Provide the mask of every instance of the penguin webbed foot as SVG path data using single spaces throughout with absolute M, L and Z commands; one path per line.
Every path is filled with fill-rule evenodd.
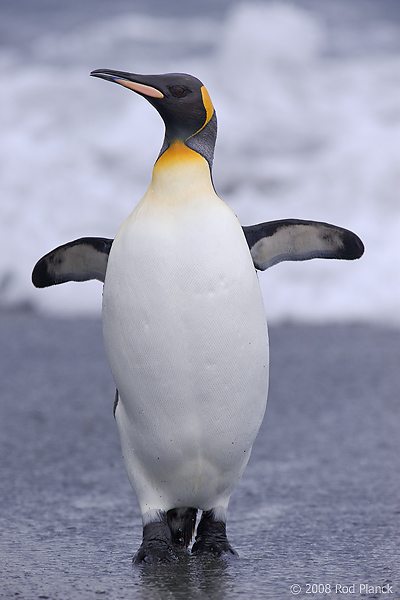
M 197 508 L 175 508 L 167 511 L 167 522 L 171 535 L 172 544 L 175 549 L 186 549 L 190 543 L 195 529 L 197 513 Z
M 222 521 L 216 521 L 213 517 L 213 511 L 204 511 L 197 529 L 196 537 L 191 552 L 195 555 L 213 555 L 214 557 L 229 556 L 238 556 L 238 553 L 233 549 L 228 540 L 226 533 L 226 523 Z
M 133 558 L 133 565 L 149 565 L 171 563 L 178 561 L 178 557 L 173 547 L 171 534 L 165 518 L 160 522 L 150 523 L 144 526 L 143 531 L 143 540 L 139 549 Z
M 142 542 L 141 546 L 133 558 L 133 565 L 142 565 L 149 564 L 147 565 L 161 564 L 174 563 L 179 560 L 173 549 L 169 544 L 162 540 L 152 540 L 150 541 Z

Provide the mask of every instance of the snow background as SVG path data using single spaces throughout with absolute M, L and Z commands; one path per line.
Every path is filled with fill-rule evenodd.
M 47 313 L 62 315 L 99 315 L 101 308 L 101 283 L 91 282 L 38 290 L 31 285 L 30 274 L 36 260 L 56 246 L 85 235 L 112 237 L 146 190 L 163 137 L 163 123 L 149 103 L 126 90 L 87 76 L 94 68 L 111 68 L 141 73 L 188 72 L 203 80 L 217 110 L 219 129 L 214 166 L 214 181 L 218 194 L 232 207 L 243 225 L 283 218 L 315 219 L 353 229 L 363 240 L 367 251 L 359 262 L 313 261 L 306 263 L 282 263 L 259 276 L 270 322 L 360 322 L 400 326 L 399 232 L 400 228 L 400 21 L 396 12 L 392 19 L 364 14 L 362 0 L 358 0 L 336 15 L 333 2 L 325 3 L 325 11 L 313 10 L 304 2 L 233 3 L 223 14 L 173 16 L 139 13 L 133 8 L 76 22 L 64 28 L 39 27 L 24 43 L 0 43 L 0 233 L 3 248 L 0 257 L 0 306 L 30 306 Z

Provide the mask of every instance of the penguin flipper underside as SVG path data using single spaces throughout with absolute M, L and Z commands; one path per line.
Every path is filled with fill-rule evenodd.
M 265 270 L 282 261 L 302 261 L 317 258 L 342 259 L 351 260 L 360 258 L 364 251 L 364 245 L 358 236 L 349 230 L 326 223 L 306 220 L 288 219 L 267 222 L 251 226 L 244 226 L 243 230 L 248 243 L 255 267 L 260 270 Z
M 92 237 L 85 237 L 70 242 L 56 248 L 41 258 L 36 264 L 32 273 L 32 281 L 35 287 L 42 288 L 71 281 L 84 281 L 95 279 L 104 282 L 107 266 L 109 254 L 113 241 L 112 239 Z

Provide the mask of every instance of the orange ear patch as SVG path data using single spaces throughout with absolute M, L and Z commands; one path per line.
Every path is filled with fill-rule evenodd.
M 202 97 L 204 106 L 206 110 L 206 120 L 203 126 L 204 128 L 211 119 L 214 112 L 214 108 L 211 99 L 207 90 L 204 85 L 201 88 Z
M 200 129 L 190 136 L 188 137 L 192 137 L 197 134 L 204 129 L 204 128 L 211 119 L 214 113 L 214 108 L 211 100 L 207 90 L 204 85 L 203 87 L 202 85 L 201 90 L 202 98 L 204 107 L 206 111 L 206 118 L 204 123 Z

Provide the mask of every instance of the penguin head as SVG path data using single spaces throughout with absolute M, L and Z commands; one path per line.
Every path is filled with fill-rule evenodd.
M 191 75 L 176 73 L 172 73 L 156 75 L 142 75 L 106 69 L 98 69 L 91 72 L 91 75 L 113 82 L 128 88 L 147 99 L 157 109 L 165 124 L 165 139 L 160 155 L 175 141 L 179 140 L 206 158 L 211 168 L 216 137 L 217 128 L 215 111 L 208 93 L 201 81 Z

